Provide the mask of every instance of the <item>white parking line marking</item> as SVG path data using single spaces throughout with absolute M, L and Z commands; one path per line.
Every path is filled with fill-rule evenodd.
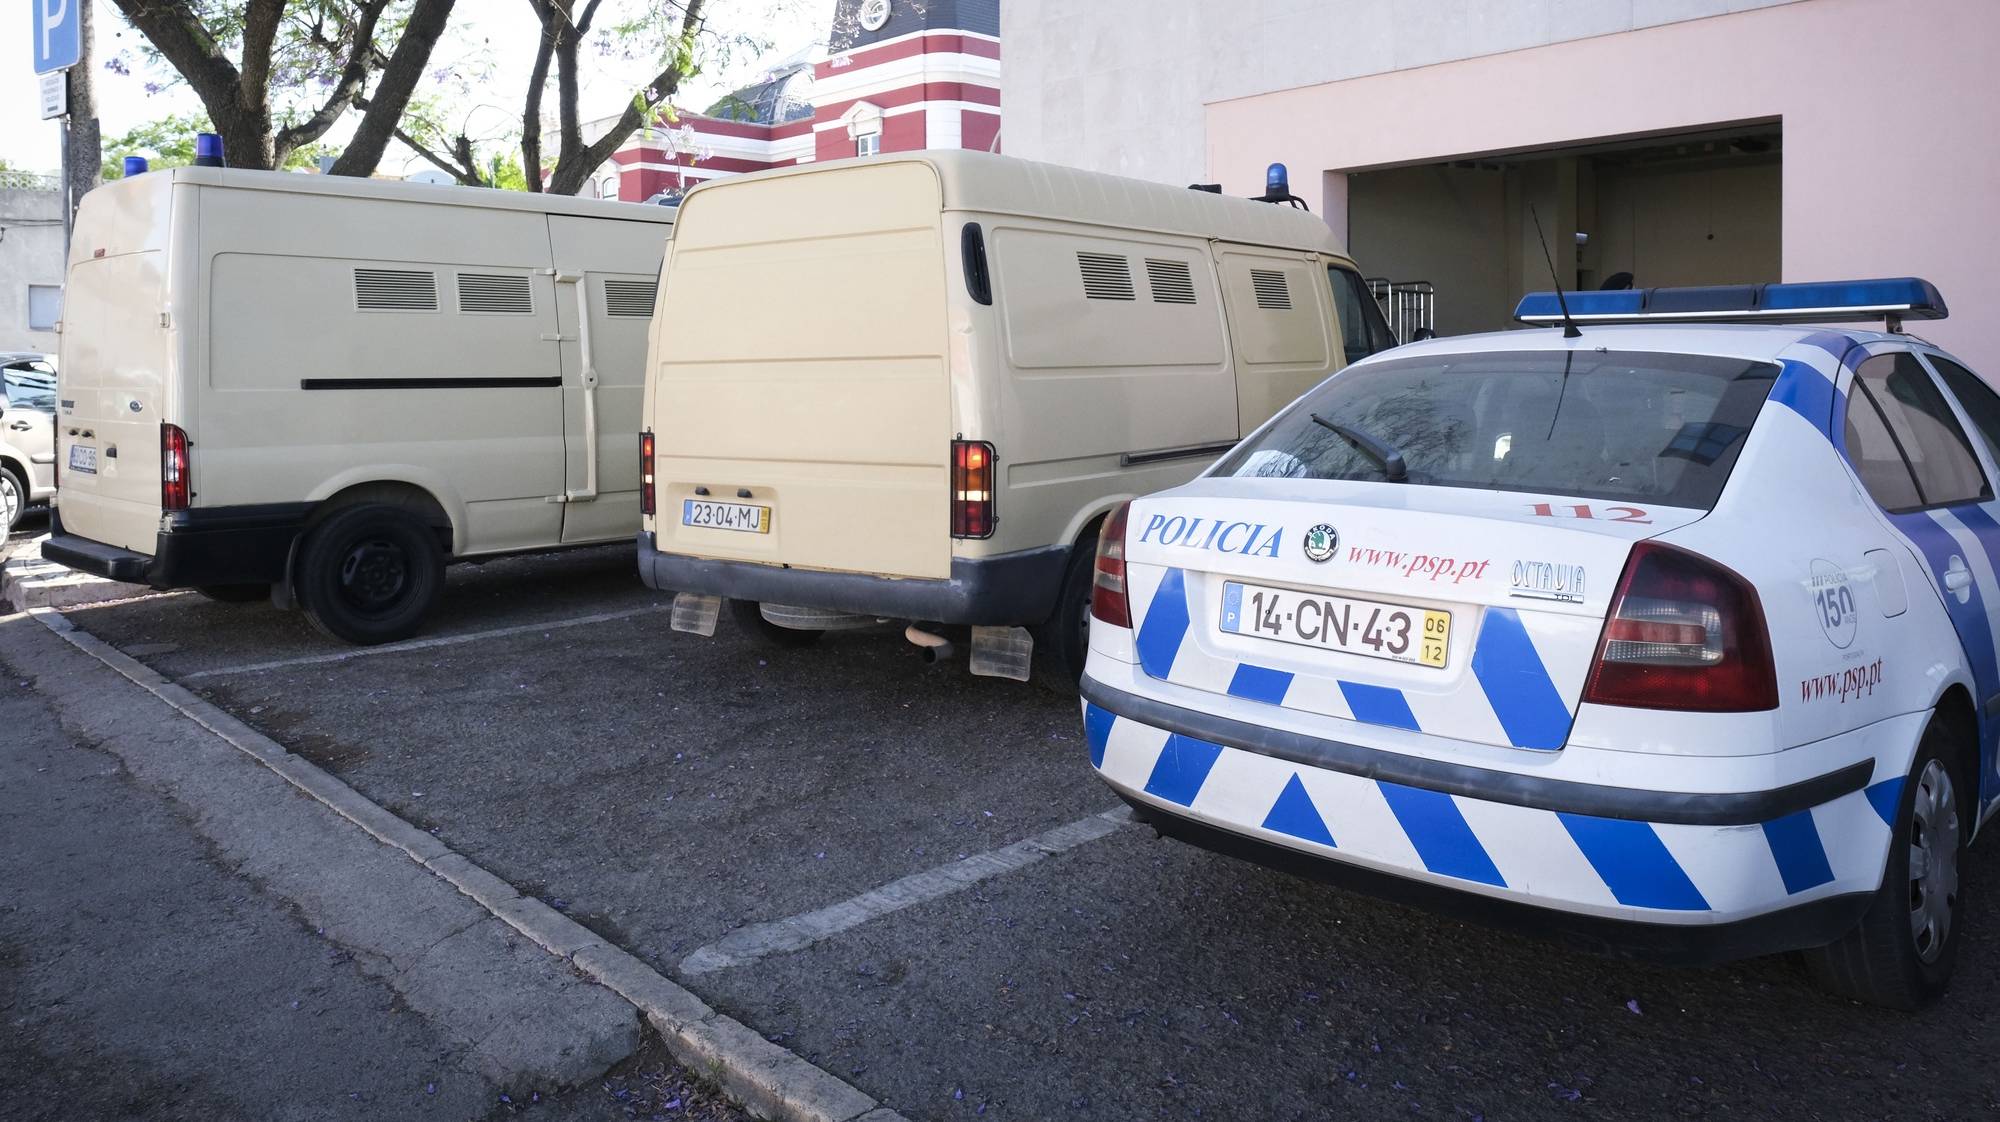
M 361 657 L 426 649 L 506 636 L 607 622 L 665 610 L 668 605 L 659 604 L 618 612 L 597 614 L 569 619 L 412 640 L 321 655 L 306 656 L 197 671 L 180 676 L 177 680 L 188 681 L 212 677 L 259 672 L 291 667 L 340 662 Z
M 1107 836 L 1135 820 L 1129 808 L 1122 806 L 1055 828 L 997 850 L 976 854 L 937 868 L 907 876 L 834 905 L 783 919 L 742 928 L 689 954 L 678 966 L 682 975 L 697 975 L 748 964 L 769 956 L 799 950 L 874 919 L 963 890 L 983 880 L 1027 867 L 1049 856 Z

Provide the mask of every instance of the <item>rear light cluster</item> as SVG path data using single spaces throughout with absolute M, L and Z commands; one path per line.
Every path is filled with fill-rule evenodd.
M 161 508 L 166 511 L 186 511 L 190 504 L 190 464 L 188 439 L 183 429 L 171 424 L 162 424 L 161 429 L 160 462 Z
M 1582 701 L 1596 704 L 1681 711 L 1736 712 L 1769 710 L 1777 706 L 1777 691 L 1767 627 L 1756 592 L 1741 576 L 1706 558 L 1655 542 L 1641 542 L 1633 549 L 1614 597 Z
M 655 485 L 655 438 L 653 432 L 645 431 L 640 436 L 641 483 L 640 492 L 641 512 L 643 516 L 653 516 L 656 512 Z
M 1129 508 L 1129 503 L 1121 503 L 1106 519 L 1100 530 L 1094 564 L 1091 606 L 1091 614 L 1103 623 L 1126 628 L 1131 628 L 1124 550 Z
M 989 442 L 958 439 L 952 442 L 951 533 L 954 538 L 984 539 L 993 536 L 996 525 L 994 502 L 996 456 L 994 446 Z

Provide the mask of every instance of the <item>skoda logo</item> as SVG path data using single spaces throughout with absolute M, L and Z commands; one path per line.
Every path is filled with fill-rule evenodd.
M 1303 546 L 1306 556 L 1314 562 L 1323 563 L 1329 560 L 1335 553 L 1338 543 L 1338 533 L 1331 525 L 1322 523 L 1312 526 L 1304 535 Z

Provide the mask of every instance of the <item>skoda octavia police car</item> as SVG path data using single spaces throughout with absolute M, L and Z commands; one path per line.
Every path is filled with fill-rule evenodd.
M 1862 1000 L 1912 1008 L 1940 991 L 1954 962 L 1964 847 L 2000 795 L 1995 749 L 2000 722 L 2000 397 L 1962 363 L 1900 329 L 1900 318 L 1941 318 L 1944 302 L 1925 281 L 1897 280 L 1569 294 L 1529 296 L 1518 314 L 1529 323 L 1573 319 L 1581 331 L 1518 331 L 1420 342 L 1360 361 L 1291 404 L 1191 484 L 1120 507 L 1101 531 L 1082 709 L 1092 761 L 1101 776 L 1159 831 L 1229 853 L 1627 954 L 1694 963 L 1801 948 L 1823 985 Z M 1882 317 L 1888 333 L 1809 326 Z

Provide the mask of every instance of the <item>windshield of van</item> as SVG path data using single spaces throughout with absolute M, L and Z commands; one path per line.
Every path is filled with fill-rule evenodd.
M 1511 352 L 1419 356 L 1363 365 L 1334 375 L 1215 465 L 1214 476 L 1400 481 L 1406 484 L 1533 492 L 1610 499 L 1639 499 L 1698 509 L 1712 508 L 1778 371 L 1774 365 L 1740 359 L 1660 353 L 1583 351 Z
M 52 414 L 56 412 L 56 380 L 53 370 L 40 363 L 25 363 L 0 369 L 0 384 L 4 384 L 5 399 L 8 407 L 29 408 Z

